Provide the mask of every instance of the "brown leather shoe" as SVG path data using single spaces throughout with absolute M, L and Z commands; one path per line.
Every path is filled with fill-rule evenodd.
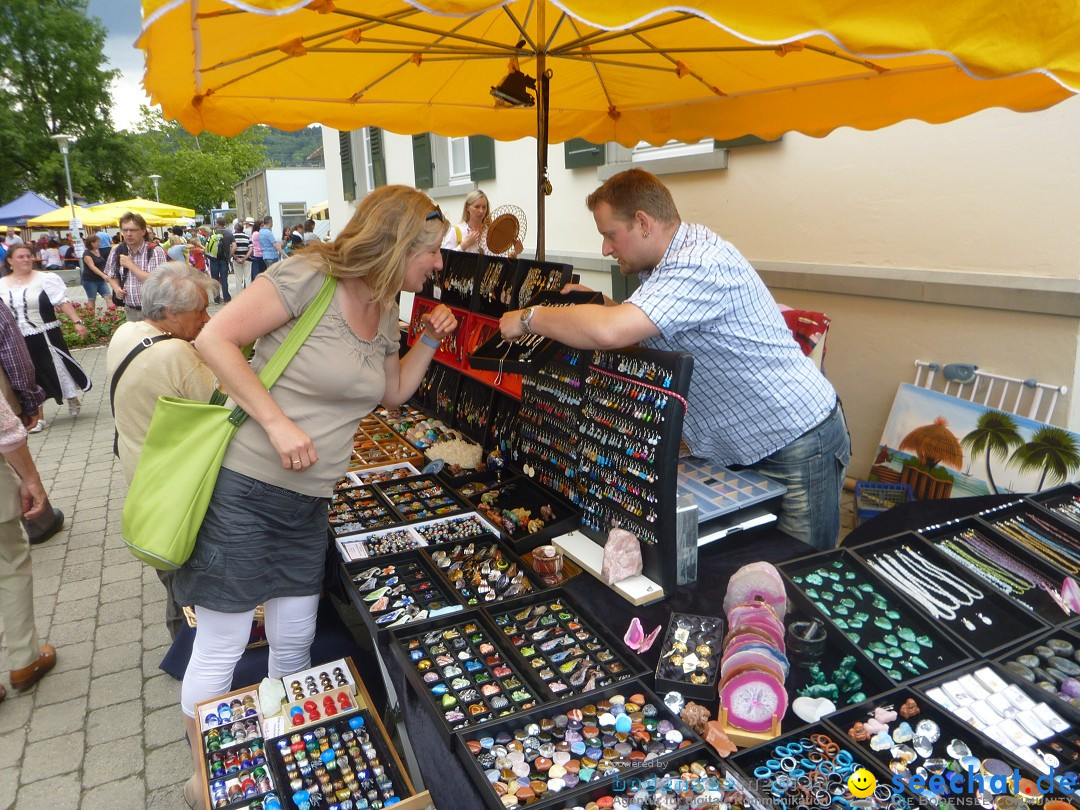
M 49 644 L 43 644 L 40 648 L 40 656 L 36 661 L 26 667 L 9 671 L 12 686 L 16 689 L 22 691 L 30 688 L 54 667 L 57 661 L 55 648 Z
M 1 684 L 0 685 L 0 702 L 4 702 L 3 701 L 6 697 L 6 691 L 5 687 Z

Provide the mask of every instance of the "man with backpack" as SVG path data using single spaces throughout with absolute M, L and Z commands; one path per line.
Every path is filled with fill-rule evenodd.
M 206 255 L 209 262 L 210 276 L 221 285 L 221 296 L 215 298 L 215 303 L 220 303 L 223 297 L 227 304 L 231 299 L 228 283 L 228 278 L 230 263 L 235 250 L 235 241 L 233 233 L 226 226 L 226 221 L 224 216 L 219 215 L 216 219 L 216 228 L 207 241 L 206 246 Z

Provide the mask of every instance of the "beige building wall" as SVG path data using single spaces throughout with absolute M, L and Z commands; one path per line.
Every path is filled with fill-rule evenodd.
M 756 267 L 781 303 L 825 312 L 833 319 L 825 370 L 844 400 L 854 441 L 853 477 L 866 476 L 898 385 L 913 380 L 915 360 L 974 363 L 985 371 L 1068 386 L 1052 421 L 1080 432 L 1080 399 L 1072 395 L 1080 381 L 1080 213 L 1080 98 L 1048 110 L 1024 115 L 993 109 L 942 126 L 910 121 L 873 133 L 841 129 L 820 140 L 789 133 L 779 143 L 729 150 L 726 169 L 664 175 L 685 220 L 707 224 L 737 246 Z M 572 261 L 594 287 L 610 291 L 609 262 L 599 255 L 599 238 L 582 200 L 599 183 L 604 169 L 563 170 L 562 145 L 552 145 L 549 164 L 555 192 L 547 201 L 547 257 Z M 523 208 L 531 224 L 525 247 L 536 247 L 535 141 L 496 144 L 497 178 L 482 185 L 494 206 L 510 202 Z M 411 151 L 408 137 L 387 135 L 389 182 L 412 183 Z M 437 200 L 455 222 L 469 186 Z M 328 149 L 327 176 L 334 179 Z

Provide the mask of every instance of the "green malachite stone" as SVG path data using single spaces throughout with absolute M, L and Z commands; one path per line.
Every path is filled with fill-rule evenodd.
M 901 649 L 910 654 L 916 654 L 922 650 L 917 643 L 910 641 L 905 641 L 900 644 Z
M 843 630 L 847 630 L 849 627 L 848 622 L 842 618 L 834 618 L 834 623 L 839 629 Z
M 835 572 L 827 572 L 825 575 L 831 580 L 838 582 L 840 579 L 840 575 Z
M 798 575 L 791 576 L 791 578 L 795 585 L 801 585 L 803 581 L 803 577 Z
M 896 635 L 890 633 L 883 636 L 883 642 L 887 645 L 891 647 L 895 647 L 899 645 L 899 641 Z
M 845 588 L 842 584 L 838 583 L 834 583 L 832 586 L 832 590 L 838 594 L 841 594 L 845 592 Z
M 873 619 L 873 624 L 878 627 L 885 630 L 892 630 L 892 622 L 883 616 L 878 616 Z
M 911 663 L 906 659 L 904 659 L 899 662 L 905 669 L 913 674 L 918 674 L 918 671 L 912 663 Z
M 856 692 L 847 697 L 847 705 L 854 705 L 863 702 L 867 700 L 867 695 L 863 692 Z
M 831 602 L 835 600 L 835 594 L 829 590 L 825 590 L 820 595 L 821 599 Z
M 879 641 L 875 641 L 867 644 L 867 649 L 875 653 L 883 655 L 887 653 L 887 646 Z
M 883 598 L 879 596 L 875 596 L 872 602 L 872 606 L 876 609 L 884 611 L 888 609 L 888 604 Z
M 842 616 L 846 616 L 849 612 L 848 608 L 844 607 L 841 603 L 837 605 L 834 605 L 833 609 L 834 613 Z
M 850 609 L 855 608 L 856 604 L 853 599 L 845 598 L 840 601 L 840 604 Z
M 884 669 L 888 670 L 892 670 L 894 667 L 894 663 L 891 659 L 887 657 L 882 657 L 884 658 L 877 659 L 877 663 Z
M 874 586 L 869 583 L 863 583 L 858 586 L 859 590 L 865 593 L 870 594 L 874 593 Z
M 838 570 L 843 568 L 844 563 L 840 560 L 836 560 L 831 563 L 833 568 Z
M 812 599 L 818 599 L 819 595 L 817 590 L 812 588 L 806 588 L 804 591 L 807 596 Z
M 858 645 L 861 640 L 860 634 L 853 632 L 848 632 L 845 634 L 854 644 Z
M 823 584 L 823 580 L 821 576 L 817 573 L 812 573 L 806 576 L 806 581 L 812 585 L 819 586 Z
M 898 611 L 892 610 L 888 610 L 884 613 L 890 620 L 896 621 L 900 619 L 902 615 Z
M 857 612 L 852 616 L 856 619 L 864 622 L 869 620 L 869 614 L 862 612 Z
M 864 621 L 854 618 L 849 619 L 849 627 L 852 629 L 860 629 L 864 627 Z
M 827 605 L 821 603 L 817 603 L 818 609 L 827 616 L 831 617 L 832 613 L 830 609 L 829 609 Z
M 844 575 L 845 580 L 850 581 L 856 579 L 856 574 L 852 571 L 847 571 Z
M 929 649 L 933 648 L 934 644 L 933 640 L 929 636 L 925 635 L 919 635 L 915 639 L 919 645 L 925 648 Z
M 911 662 L 923 670 L 927 670 L 931 667 L 919 657 L 914 655 L 910 657 Z
M 903 657 L 903 651 L 897 647 L 892 647 L 888 649 L 887 654 L 890 658 L 895 659 L 899 659 Z
M 905 641 L 916 641 L 916 636 L 915 632 L 911 628 L 903 627 L 898 630 L 899 637 Z

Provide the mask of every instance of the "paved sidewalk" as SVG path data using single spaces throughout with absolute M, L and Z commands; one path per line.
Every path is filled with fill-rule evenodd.
M 58 666 L 29 692 L 19 694 L 9 686 L 6 653 L 0 654 L 0 670 L 9 695 L 0 706 L 0 808 L 118 808 L 186 808 L 181 789 L 192 768 L 179 707 L 180 683 L 157 668 L 170 643 L 164 624 L 164 591 L 153 570 L 133 558 L 120 541 L 120 514 L 125 486 L 119 463 L 112 454 L 113 433 L 103 347 L 72 351 L 95 382 L 76 418 L 50 400 L 44 407 L 49 426 L 28 441 L 52 504 L 65 512 L 65 529 L 46 542 L 33 548 L 35 611 L 39 635 L 57 648 Z

